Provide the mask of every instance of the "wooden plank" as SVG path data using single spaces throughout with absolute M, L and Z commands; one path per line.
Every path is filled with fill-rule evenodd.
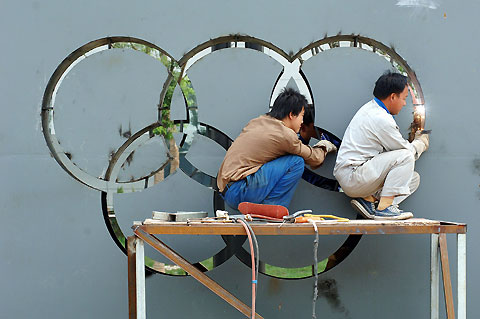
M 346 222 L 341 222 L 334 220 L 330 220 L 320 221 L 317 225 L 340 225 L 344 224 L 351 225 L 398 225 L 402 226 L 407 225 L 439 225 L 442 223 L 448 223 L 450 222 L 445 222 L 420 218 L 413 218 L 405 220 L 376 220 L 366 219 L 350 220 Z M 166 222 L 161 220 L 151 219 L 146 219 L 143 224 L 165 224 Z M 305 225 L 301 223 L 299 224 L 294 224 L 286 223 L 285 226 L 300 226 Z M 215 222 L 211 222 L 208 224 L 228 224 L 230 223 Z M 195 220 L 191 223 L 195 224 L 200 222 Z M 450 223 L 456 225 L 463 225 L 465 224 Z M 278 223 L 269 223 L 272 225 L 278 225 Z M 177 222 L 177 224 L 184 224 L 184 222 Z M 176 222 L 167 222 L 170 224 Z M 252 223 L 255 224 L 255 222 Z
M 136 299 L 136 261 L 135 240 L 136 236 L 131 236 L 127 238 L 127 239 L 128 273 L 128 295 L 129 315 L 129 319 L 137 319 L 136 312 L 137 312 Z
M 443 284 L 444 288 L 445 301 L 447 316 L 448 319 L 455 319 L 454 303 L 453 299 L 453 295 L 451 281 L 449 264 L 448 255 L 447 245 L 446 234 L 443 233 L 439 235 L 439 240 L 440 252 L 442 268 Z
M 213 280 L 183 258 L 157 238 L 145 232 L 141 227 L 137 227 L 134 231 L 136 235 L 154 248 L 167 258 L 179 266 L 183 269 L 198 281 L 227 302 L 246 316 L 251 318 L 251 308 L 246 305 Z M 259 319 L 263 319 L 264 318 L 257 314 L 254 316 Z
M 422 219 L 416 219 L 405 221 L 386 221 L 364 220 L 356 220 L 348 222 L 321 222 L 317 223 L 318 230 L 320 235 L 371 234 L 420 234 L 443 233 L 466 233 L 466 226 L 462 224 L 442 225 L 437 221 L 433 221 Z M 245 231 L 241 225 L 236 223 L 231 223 L 211 222 L 207 223 L 197 222 L 186 223 L 182 222 L 160 222 L 147 219 L 141 227 L 146 232 L 152 234 L 185 234 L 208 235 L 246 235 Z M 312 235 L 315 233 L 312 225 L 308 223 L 298 224 L 290 224 L 252 222 L 250 223 L 256 235 Z

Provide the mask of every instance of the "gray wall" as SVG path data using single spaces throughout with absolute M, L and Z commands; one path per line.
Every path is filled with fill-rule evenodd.
M 479 1 L 410 1 L 417 6 L 396 5 L 406 1 L 277 1 L 245 1 L 143 1 L 134 3 L 130 1 L 1 1 L 0 6 L 0 28 L 4 45 L 0 57 L 0 95 L 2 100 L 0 165 L 3 184 L 0 196 L 0 318 L 119 318 L 127 316 L 127 290 L 126 257 L 111 239 L 103 220 L 99 191 L 86 187 L 67 174 L 51 156 L 41 129 L 40 109 L 47 82 L 60 62 L 79 47 L 95 39 L 117 35 L 137 37 L 156 44 L 176 59 L 201 43 L 220 36 L 239 33 L 263 39 L 293 54 L 313 41 L 337 34 L 360 34 L 393 47 L 415 71 L 423 89 L 427 106 L 427 128 L 433 129 L 430 150 L 416 163 L 422 179 L 420 189 L 403 204 L 419 217 L 468 223 L 468 314 L 471 319 L 480 312 L 478 274 L 480 255 L 474 244 L 479 238 L 477 213 L 480 202 L 480 115 L 476 103 L 480 73 L 478 58 Z M 106 172 L 110 152 L 126 141 L 119 136 L 119 128 L 135 132 L 156 120 L 156 106 L 166 75 L 163 65 L 133 52 L 117 53 L 105 52 L 85 59 L 67 76 L 58 92 L 55 123 L 60 142 L 78 166 L 97 178 Z M 342 264 L 321 276 L 322 288 L 316 312 L 323 318 L 426 318 L 429 314 L 429 236 L 366 236 Z M 249 119 L 267 111 L 270 95 L 282 66 L 267 57 L 253 51 L 229 50 L 215 52 L 196 63 L 188 72 L 197 95 L 200 119 L 234 138 Z M 341 136 L 353 112 L 370 98 L 374 80 L 388 65 L 382 58 L 360 51 L 340 49 L 311 58 L 302 68 L 312 88 L 317 111 L 316 124 Z M 242 318 L 240 314 L 191 278 L 156 275 L 147 278 L 147 310 L 149 318 Z M 164 181 L 141 192 L 117 194 L 113 198 L 121 229 L 128 234 L 131 221 L 146 218 L 152 210 L 213 210 L 211 191 L 178 171 Z M 286 281 L 262 276 L 259 281 L 258 312 L 266 318 L 310 318 L 313 279 Z M 301 266 L 310 263 L 312 237 L 260 239 L 262 259 L 283 266 Z M 325 212 L 355 218 L 345 195 L 313 188 L 302 181 L 289 210 L 312 208 L 318 213 Z M 249 269 L 234 257 L 208 274 L 241 299 L 249 304 Z M 165 241 L 193 260 L 204 260 L 224 246 L 220 238 L 169 238 Z M 214 142 L 199 136 L 190 150 L 189 161 L 213 176 L 225 152 Z M 164 156 L 156 148 L 147 148 L 123 178 L 146 174 L 158 164 L 152 158 Z M 320 258 L 328 256 L 343 239 L 326 238 L 321 241 Z M 411 117 L 408 107 L 397 119 L 405 133 Z M 456 259 L 454 236 L 448 241 L 451 261 Z M 452 274 L 456 274 L 456 264 L 451 262 Z M 179 105 L 180 94 L 172 104 Z

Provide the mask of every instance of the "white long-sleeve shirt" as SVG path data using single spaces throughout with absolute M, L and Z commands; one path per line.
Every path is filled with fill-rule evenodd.
M 357 166 L 361 165 L 375 156 L 381 153 L 394 150 L 405 149 L 410 150 L 415 157 L 416 160 L 423 149 L 419 141 L 409 142 L 403 138 L 393 117 L 374 100 L 371 100 L 361 107 L 353 117 L 346 130 L 340 147 L 338 151 L 334 174 L 341 168 L 349 166 Z

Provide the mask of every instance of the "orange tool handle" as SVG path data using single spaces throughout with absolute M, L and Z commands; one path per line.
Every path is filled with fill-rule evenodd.
M 295 218 L 295 223 L 306 223 L 310 221 L 308 220 L 324 221 L 326 217 L 327 218 L 332 219 L 341 222 L 348 222 L 349 220 L 350 219 L 335 216 L 333 215 L 318 215 L 306 214 L 303 216 Z
M 295 223 L 306 223 L 310 222 L 308 220 L 308 218 L 301 216 L 303 217 L 296 217 L 295 219 Z

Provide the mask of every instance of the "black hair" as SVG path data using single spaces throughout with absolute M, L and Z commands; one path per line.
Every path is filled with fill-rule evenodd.
M 305 111 L 303 119 L 303 123 L 304 125 L 308 125 L 312 123 L 314 123 L 315 113 L 313 106 L 309 105 L 305 106 Z
M 386 71 L 383 75 L 379 77 L 375 84 L 375 87 L 373 91 L 373 95 L 377 98 L 381 100 L 385 99 L 393 93 L 398 94 L 404 90 L 407 85 L 407 77 L 398 73 L 390 71 Z
M 284 88 L 275 100 L 272 109 L 266 114 L 280 120 L 284 119 L 286 117 L 291 113 L 296 116 L 300 114 L 303 108 L 307 108 L 307 101 L 304 95 L 295 90 L 291 88 Z

